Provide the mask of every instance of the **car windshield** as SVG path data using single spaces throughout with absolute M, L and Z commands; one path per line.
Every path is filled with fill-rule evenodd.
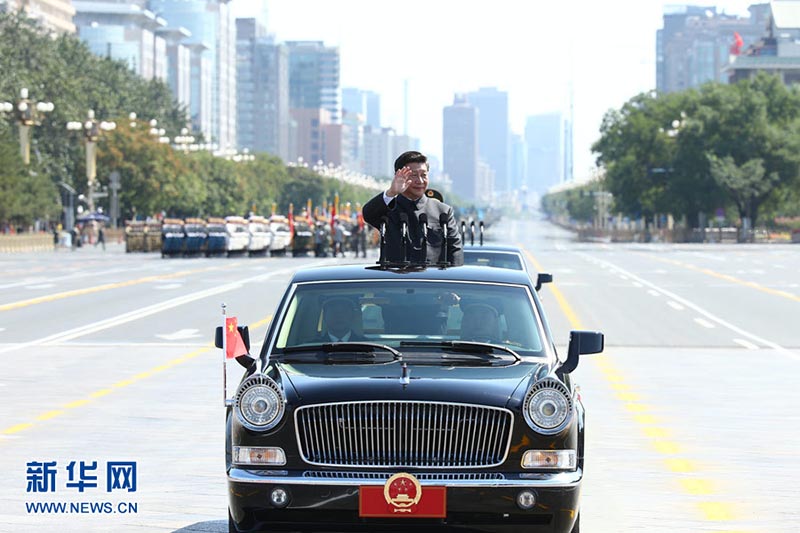
M 464 250 L 464 264 L 469 265 L 486 266 L 518 270 L 525 270 L 520 256 L 511 252 L 496 252 L 480 251 Z
M 458 341 L 500 346 L 499 351 L 512 351 L 520 356 L 544 356 L 543 328 L 527 286 L 471 282 L 440 282 L 403 280 L 299 284 L 294 291 L 280 320 L 272 352 L 278 356 L 286 349 L 296 355 L 303 346 L 318 347 L 322 344 L 340 342 L 364 342 L 388 346 L 400 350 L 404 357 L 415 355 L 470 350 Z

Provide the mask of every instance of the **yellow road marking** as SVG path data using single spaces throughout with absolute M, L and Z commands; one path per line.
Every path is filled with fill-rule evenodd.
M 671 441 L 661 440 L 653 440 L 652 443 L 655 449 L 660 453 L 666 455 L 675 455 L 681 452 L 681 447 L 676 443 Z
M 800 296 L 784 291 L 770 288 L 751 281 L 743 280 L 727 274 L 719 273 L 710 269 L 701 267 L 675 260 L 651 256 L 647 256 L 654 260 L 675 265 L 684 268 L 705 274 L 713 277 L 761 291 L 770 294 L 789 299 L 795 301 L 800 302 Z
M 671 437 L 671 432 L 667 428 L 655 426 L 644 426 L 641 428 L 646 437 L 654 439 L 663 439 Z
M 698 505 L 708 521 L 731 521 L 736 519 L 732 508 L 729 504 L 722 502 L 699 502 Z
M 131 286 L 149 282 L 175 278 L 197 273 L 222 269 L 228 269 L 241 263 L 237 261 L 236 265 L 215 266 L 183 271 L 170 274 L 150 276 L 127 281 L 112 283 L 68 291 L 63 292 L 0 305 L 0 311 L 6 311 L 57 300 L 118 288 Z
M 624 392 L 620 392 L 616 393 L 617 400 L 618 399 L 624 402 L 640 402 L 641 400 L 640 396 L 636 393 Z
M 676 458 L 669 458 L 664 460 L 669 470 L 673 472 L 680 473 L 686 473 L 695 472 L 697 469 L 695 465 L 690 461 L 686 459 Z
M 624 404 L 626 409 L 630 412 L 637 413 L 641 413 L 649 411 L 652 409 L 650 405 L 638 403 L 628 402 Z
M 139 373 L 132 377 L 115 383 L 106 388 L 100 389 L 91 393 L 85 398 L 73 401 L 64 405 L 59 409 L 49 411 L 37 416 L 34 420 L 40 422 L 50 420 L 66 413 L 70 410 L 87 404 L 98 398 L 102 397 L 127 386 L 191 360 L 214 349 L 212 344 L 203 347 L 145 371 Z M 7 435 L 14 434 L 34 426 L 33 421 L 14 425 L 0 431 L 0 435 Z M 272 319 L 272 314 L 252 325 L 253 330 L 267 323 Z
M 626 409 L 633 414 L 633 418 L 639 425 L 645 435 L 651 439 L 651 445 L 663 456 L 674 456 L 682 452 L 680 444 L 668 439 L 670 432 L 660 425 L 662 421 L 647 412 L 651 410 L 651 406 L 640 402 L 639 396 L 634 393 L 611 361 L 607 358 L 593 358 L 599 369 L 616 393 L 616 397 L 624 403 Z M 706 520 L 716 522 L 734 520 L 733 506 L 724 502 L 698 502 L 698 507 Z M 713 495 L 713 486 L 709 481 L 698 478 L 683 478 L 678 480 L 687 495 Z M 547 285 L 573 329 L 584 329 L 580 320 L 561 292 L 554 284 Z M 663 462 L 671 472 L 683 474 L 696 472 L 698 468 L 692 461 L 678 457 L 666 457 Z M 545 271 L 533 255 L 520 245 L 532 265 L 540 272 Z M 780 293 L 754 284 L 731 279 L 767 292 Z M 799 299 L 784 292 L 783 296 L 789 296 Z
M 655 425 L 660 423 L 660 421 L 657 417 L 647 414 L 642 415 L 636 415 L 633 417 L 635 421 L 641 425 L 645 426 L 650 425 Z
M 559 289 L 555 285 L 554 283 L 549 283 L 546 285 L 555 298 L 565 316 L 572 326 L 573 329 L 580 330 L 584 329 L 582 323 Z M 540 272 L 545 271 L 541 265 L 527 249 L 523 251 L 533 266 Z
M 693 495 L 706 495 L 711 494 L 714 492 L 712 483 L 709 480 L 697 478 L 683 478 L 678 480 L 686 493 Z

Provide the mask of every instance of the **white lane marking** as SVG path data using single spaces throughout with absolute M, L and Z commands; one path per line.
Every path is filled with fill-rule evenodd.
M 659 292 L 652 289 L 649 289 L 647 292 L 651 295 L 656 297 L 660 296 L 660 294 Z
M 296 266 L 292 268 L 288 268 L 266 273 L 260 275 L 189 294 L 145 307 L 97 322 L 58 333 L 32 341 L 0 348 L 0 354 L 44 344 L 62 342 L 110 328 L 170 309 L 191 302 L 236 289 L 249 282 L 259 281 L 287 273 L 293 272 L 303 266 Z
M 202 336 L 198 329 L 182 329 L 173 333 L 167 334 L 157 334 L 156 337 L 171 341 L 188 339 Z
M 800 361 L 800 356 L 792 351 L 774 342 L 762 338 L 728 322 L 716 316 L 690 301 L 662 288 L 631 273 L 613 264 L 604 261 L 611 268 L 619 272 L 624 273 L 644 284 L 644 285 L 652 288 L 692 309 L 714 322 L 736 333 L 760 344 L 763 344 L 795 360 Z M 574 252 L 581 257 L 587 257 L 587 254 L 580 252 Z
M 653 272 L 656 274 L 668 274 L 668 271 L 664 269 L 658 269 Z
M 69 280 L 96 276 L 96 272 L 83 270 L 76 273 L 53 278 L 37 277 L 27 278 L 17 282 L 9 283 L 0 285 L 0 289 L 3 289 L 24 286 L 41 282 L 46 282 Z M 115 273 L 122 273 L 132 271 L 140 272 L 140 268 L 119 268 L 115 269 L 103 270 L 104 275 Z
M 54 283 L 42 283 L 44 284 L 28 285 L 24 287 L 27 289 L 32 289 L 36 290 L 41 289 L 47 289 L 56 286 Z
M 747 349 L 753 350 L 757 350 L 760 348 L 755 344 L 750 342 L 742 339 L 741 339 L 736 338 L 732 341 L 742 346 Z
M 669 306 L 676 310 L 684 310 L 684 307 L 675 301 L 670 300 L 666 302 Z
M 182 284 L 178 283 L 172 283 L 168 284 L 162 284 L 156 285 L 152 288 L 159 290 L 167 290 L 174 289 L 182 287 Z
M 625 281 L 627 281 L 629 278 L 628 277 L 624 275 L 620 275 L 619 278 Z
M 700 325 L 706 328 L 711 329 L 715 328 L 715 325 L 706 320 L 702 318 L 699 317 L 694 319 L 695 322 Z
M 633 282 L 633 286 L 638 288 L 642 288 L 644 286 L 641 283 L 637 282 Z

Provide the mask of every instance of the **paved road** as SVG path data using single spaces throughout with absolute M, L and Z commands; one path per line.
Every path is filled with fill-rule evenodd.
M 576 372 L 587 408 L 587 465 L 581 521 L 586 532 L 679 531 L 796 532 L 800 457 L 797 452 L 800 390 L 795 384 L 800 362 L 800 246 L 712 245 L 699 246 L 578 244 L 566 232 L 538 220 L 509 221 L 489 234 L 524 247 L 531 265 L 553 273 L 556 281 L 541 292 L 556 339 L 565 346 L 570 329 L 598 329 L 606 332 L 606 354 L 586 358 Z M 209 345 L 213 328 L 221 322 L 221 302 L 243 323 L 254 325 L 253 339 L 260 337 L 291 273 L 301 267 L 337 260 L 305 258 L 202 258 L 163 260 L 155 254 L 125 254 L 117 244 L 104 252 L 94 249 L 0 256 L 0 365 L 0 472 L 0 531 L 106 531 L 155 532 L 225 531 L 226 503 L 223 457 L 222 363 L 220 353 Z M 29 514 L 24 502 L 108 503 L 114 513 Z M 137 491 L 106 490 L 108 462 L 137 462 Z M 56 461 L 55 493 L 26 493 L 30 463 Z M 80 464 L 97 463 L 97 487 L 67 488 L 71 461 L 77 481 Z

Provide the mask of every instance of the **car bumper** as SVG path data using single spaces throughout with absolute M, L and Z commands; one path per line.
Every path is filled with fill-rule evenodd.
M 487 479 L 451 476 L 446 479 L 420 479 L 421 486 L 446 486 L 446 519 L 408 518 L 359 518 L 359 486 L 384 486 L 385 478 L 307 477 L 304 472 L 247 470 L 233 467 L 228 473 L 229 506 L 232 522 L 239 531 L 246 532 L 267 529 L 292 529 L 372 531 L 377 529 L 405 531 L 412 527 L 433 527 L 438 526 L 486 531 L 513 531 L 570 532 L 578 513 L 582 471 L 547 474 L 504 474 L 498 477 L 488 475 Z M 289 504 L 283 508 L 273 507 L 270 503 L 269 493 L 278 486 L 289 493 Z M 528 489 L 536 495 L 536 504 L 531 510 L 524 510 L 516 505 L 518 492 Z

